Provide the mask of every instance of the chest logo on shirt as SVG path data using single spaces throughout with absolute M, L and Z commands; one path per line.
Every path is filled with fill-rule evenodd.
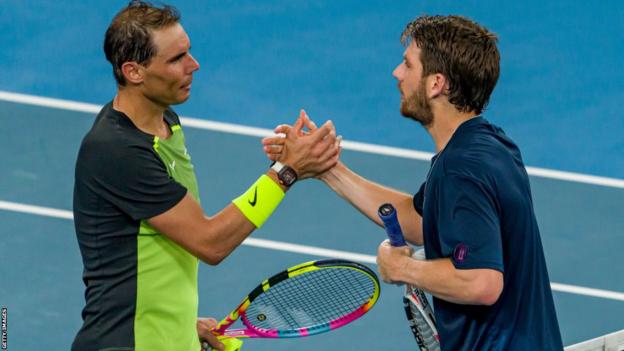
M 172 172 L 175 172 L 175 169 L 176 163 L 174 159 L 172 162 L 168 164 L 168 165 Z

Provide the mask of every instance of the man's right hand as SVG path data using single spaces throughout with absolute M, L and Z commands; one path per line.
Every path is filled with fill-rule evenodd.
M 299 179 L 319 176 L 336 165 L 338 161 L 341 149 L 340 145 L 341 137 L 337 137 L 335 128 L 332 122 L 328 121 L 319 128 L 310 120 L 305 111 L 301 110 L 299 117 L 293 126 L 283 124 L 275 128 L 275 133 L 285 135 L 264 138 L 262 142 L 268 158 L 274 161 L 278 161 L 291 167 L 297 172 Z M 308 128 L 309 132 L 305 132 L 303 128 Z

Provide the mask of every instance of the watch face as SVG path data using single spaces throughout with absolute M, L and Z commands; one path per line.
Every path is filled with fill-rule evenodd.
M 279 172 L 278 176 L 280 180 L 285 184 L 283 185 L 289 186 L 293 184 L 297 179 L 297 175 L 295 171 L 291 168 L 287 166 L 286 166 Z

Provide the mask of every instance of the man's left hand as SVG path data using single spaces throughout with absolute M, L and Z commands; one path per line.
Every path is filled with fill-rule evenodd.
M 395 247 L 391 246 L 389 240 L 385 240 L 380 245 L 378 249 L 377 260 L 378 270 L 381 277 L 384 282 L 394 284 L 405 283 L 400 279 L 403 277 L 409 261 L 414 250 L 409 246 Z
M 198 337 L 199 337 L 201 343 L 207 342 L 212 348 L 222 351 L 224 350 L 224 346 L 212 332 L 212 331 L 218 324 L 216 320 L 212 318 L 198 318 L 196 326 L 197 326 Z

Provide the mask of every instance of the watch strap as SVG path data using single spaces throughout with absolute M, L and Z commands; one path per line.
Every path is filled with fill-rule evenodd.
M 271 165 L 271 169 L 275 170 L 278 174 L 285 166 L 285 165 L 277 161 L 274 161 Z
M 287 186 L 291 186 L 293 184 L 297 181 L 298 176 L 295 170 L 289 166 L 283 164 L 277 161 L 276 161 L 270 166 L 277 174 L 280 183 Z

